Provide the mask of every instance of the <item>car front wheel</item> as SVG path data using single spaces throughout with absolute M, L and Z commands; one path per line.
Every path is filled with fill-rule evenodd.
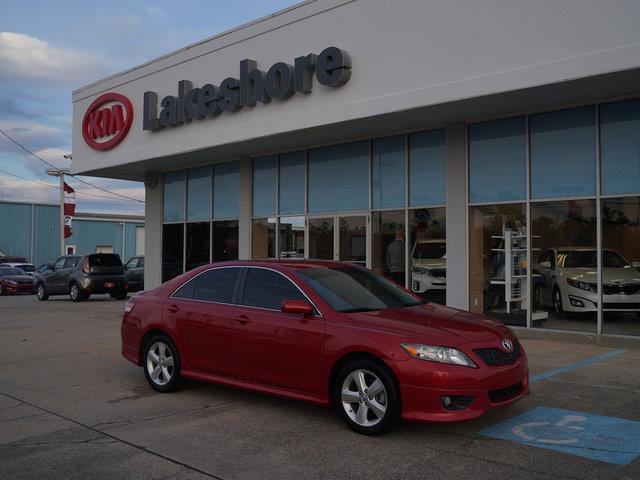
M 167 393 L 177 390 L 181 387 L 180 368 L 180 360 L 177 349 L 172 341 L 166 335 L 155 335 L 147 341 L 143 350 L 143 367 L 145 376 L 150 385 L 156 390 L 163 393 Z
M 359 433 L 369 435 L 378 435 L 392 427 L 400 417 L 400 399 L 398 387 L 392 374 L 387 367 L 380 363 L 367 358 L 363 358 L 350 362 L 338 373 L 334 387 L 334 404 L 340 415 L 350 428 Z
M 42 284 L 38 284 L 36 292 L 38 300 L 43 301 L 44 301 L 48 300 L 49 296 L 44 285 Z

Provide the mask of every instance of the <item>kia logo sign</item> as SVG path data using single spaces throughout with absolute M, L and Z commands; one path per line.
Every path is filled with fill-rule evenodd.
M 107 93 L 100 96 L 92 102 L 85 114 L 82 124 L 82 131 L 83 137 L 87 145 L 93 149 L 102 151 L 110 149 L 119 144 L 127 134 L 131 126 L 133 119 L 133 106 L 129 99 L 122 95 L 117 93 Z

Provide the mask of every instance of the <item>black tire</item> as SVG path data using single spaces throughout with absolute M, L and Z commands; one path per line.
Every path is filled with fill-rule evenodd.
M 570 313 L 565 311 L 563 307 L 562 296 L 560 291 L 558 287 L 556 286 L 553 291 L 552 304 L 553 309 L 558 318 L 571 318 Z
M 180 369 L 181 365 L 178 351 L 175 345 L 169 337 L 163 334 L 159 334 L 151 337 L 146 341 L 142 350 L 142 366 L 145 377 L 149 384 L 157 391 L 163 393 L 167 393 L 179 390 L 183 385 L 183 381 L 180 375 Z M 164 370 L 162 367 L 157 381 L 152 378 L 150 370 L 153 366 L 153 364 L 150 365 L 149 352 L 153 347 L 156 355 L 159 353 L 156 347 L 157 344 L 163 344 L 173 360 L 172 368 L 167 367 L 169 374 L 169 379 L 163 383 L 161 379 L 166 380 Z
M 39 301 L 44 301 L 48 300 L 49 296 L 49 295 L 44 284 L 43 283 L 39 283 L 36 291 L 37 297 Z
M 69 294 L 71 301 L 75 302 L 79 302 L 84 301 L 86 297 L 85 293 L 78 284 L 74 282 L 70 284 L 69 290 Z
M 362 357 L 351 361 L 341 368 L 335 378 L 333 389 L 333 400 L 334 406 L 345 423 L 353 430 L 358 433 L 373 436 L 378 435 L 392 428 L 399 421 L 401 410 L 401 399 L 398 384 L 393 374 L 385 364 L 378 360 L 366 357 Z M 365 386 L 371 387 L 375 384 L 374 376 L 382 383 L 384 390 L 374 396 L 370 396 L 366 387 L 363 392 L 357 385 L 351 374 L 364 371 L 365 381 Z M 343 402 L 343 387 L 346 383 L 352 385 L 348 390 L 355 396 L 360 395 L 360 399 L 353 402 Z M 359 418 L 359 411 L 363 408 L 365 423 L 373 423 L 369 426 L 358 422 L 351 417 Z M 385 406 L 384 413 L 381 417 L 375 412 L 374 406 L 378 407 Z M 354 385 L 358 392 L 351 392 Z
M 126 299 L 128 295 L 127 294 L 126 292 L 121 292 L 117 293 L 110 293 L 110 296 L 115 299 L 118 300 L 122 300 Z

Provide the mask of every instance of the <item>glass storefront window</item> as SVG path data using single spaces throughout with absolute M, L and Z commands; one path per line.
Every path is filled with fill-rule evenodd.
M 185 171 L 176 171 L 174 172 L 168 172 L 164 174 L 163 217 L 163 222 L 179 222 L 184 220 L 185 198 Z
M 211 213 L 211 167 L 194 168 L 187 171 L 187 221 L 202 220 L 209 220 Z
M 602 194 L 612 194 L 635 193 L 640 192 L 640 100 L 631 100 L 600 105 L 599 110 L 600 119 L 601 179 L 601 188 Z
M 253 158 L 253 193 L 252 197 L 253 207 L 253 216 L 265 216 L 275 214 L 276 208 L 276 186 L 277 164 L 277 155 L 272 156 Z
M 603 272 L 602 276 L 603 288 L 603 322 L 602 329 L 603 333 L 640 336 L 640 196 L 629 198 L 607 199 L 602 201 L 602 240 L 603 249 L 602 256 Z
M 212 262 L 220 262 L 234 260 L 238 259 L 238 220 L 229 220 L 227 221 L 216 221 L 212 222 L 213 227 L 212 250 Z
M 410 205 L 414 206 L 445 205 L 446 187 L 446 166 L 445 129 L 433 130 L 433 131 L 414 133 L 409 136 Z
M 596 139 L 594 107 L 590 106 L 548 113 L 537 114 L 530 117 L 531 196 L 536 199 L 545 198 L 595 195 L 596 164 L 595 159 L 595 143 Z
M 405 204 L 405 135 L 377 139 L 372 142 L 372 179 L 373 209 L 403 207 Z
M 283 215 L 298 214 L 304 214 L 305 160 L 305 151 L 283 154 L 279 155 L 279 213 Z
M 200 266 L 209 263 L 210 239 L 210 222 L 198 222 L 196 223 L 187 223 L 186 228 L 186 272 Z
M 597 292 L 596 205 L 595 200 L 581 200 L 579 201 L 539 202 L 531 203 L 532 267 L 532 326 L 548 328 L 595 332 L 597 325 Z
M 527 244 L 525 204 L 501 204 L 499 205 L 471 206 L 469 216 L 469 305 L 472 312 L 490 316 L 509 325 L 526 326 L 527 282 Z
M 213 219 L 233 219 L 239 217 L 239 202 L 238 198 L 239 184 L 239 162 L 230 162 L 214 165 L 213 170 Z
M 410 224 L 410 238 L 411 266 L 410 285 L 411 290 L 427 300 L 443 304 L 446 304 L 446 208 L 434 208 L 430 209 L 412 209 L 409 214 Z
M 366 267 L 367 237 L 367 220 L 366 216 L 344 216 L 338 218 L 339 252 L 339 259 L 340 261 L 357 263 Z
M 313 149 L 308 152 L 308 212 L 313 213 L 368 210 L 369 154 L 369 142 L 365 141 L 343 145 Z
M 183 273 L 183 266 L 184 226 L 181 222 L 180 224 L 167 224 L 163 225 L 162 243 L 162 281 L 163 283 Z
M 526 154 L 525 121 L 524 116 L 502 120 L 473 124 L 468 127 L 469 149 L 469 202 L 496 202 L 501 201 L 524 200 L 526 192 Z
M 309 230 L 309 254 L 308 258 L 315 259 L 334 260 L 334 217 L 327 218 L 311 218 L 308 220 Z
M 397 283 L 404 286 L 405 284 L 405 271 L 406 267 L 405 250 L 405 210 L 398 210 L 396 211 L 372 212 L 372 240 L 373 244 L 372 253 L 372 269 L 377 272 L 381 273 Z
M 279 251 L 279 258 L 304 258 L 305 230 L 305 220 L 303 216 L 297 216 L 295 217 L 281 217 L 279 224 L 279 240 L 280 244 Z
M 252 220 L 252 259 L 261 259 L 276 258 L 276 218 L 261 218 Z

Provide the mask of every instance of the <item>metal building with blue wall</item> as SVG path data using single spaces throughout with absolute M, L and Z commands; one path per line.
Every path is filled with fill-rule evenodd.
M 53 262 L 60 254 L 60 206 L 49 204 L 8 202 L 3 200 L 0 204 L 0 255 L 22 256 L 37 266 L 47 262 Z M 73 220 L 72 229 L 73 235 L 65 240 L 65 252 L 83 254 L 99 252 L 111 252 L 119 254 L 124 262 L 132 256 L 144 254 L 144 216 L 86 213 L 77 213 Z

